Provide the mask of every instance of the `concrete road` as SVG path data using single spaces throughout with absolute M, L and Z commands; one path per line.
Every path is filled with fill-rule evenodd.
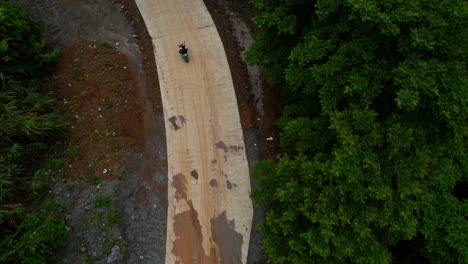
M 135 0 L 138 6 L 153 41 L 166 123 L 166 131 L 168 158 L 168 208 L 166 254 L 166 263 L 194 264 L 199 263 L 224 263 L 228 264 L 245 263 L 247 258 L 253 211 L 250 196 L 250 179 L 237 103 L 229 67 L 223 46 L 213 21 L 202 0 Z M 178 54 L 177 44 L 182 40 L 186 41 L 189 50 L 190 62 L 186 64 Z

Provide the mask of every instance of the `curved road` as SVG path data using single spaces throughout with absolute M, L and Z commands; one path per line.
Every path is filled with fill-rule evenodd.
M 135 0 L 141 13 L 153 42 L 166 124 L 166 132 L 168 156 L 168 208 L 166 254 L 166 263 L 194 264 L 199 263 L 224 263 L 229 264 L 246 263 L 251 229 L 253 209 L 250 197 L 250 179 L 242 131 L 232 79 L 223 46 L 213 21 L 202 0 Z M 187 41 L 191 62 L 185 63 L 177 53 L 177 44 L 183 40 Z

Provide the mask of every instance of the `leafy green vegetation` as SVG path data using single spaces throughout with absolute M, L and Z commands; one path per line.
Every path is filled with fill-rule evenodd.
M 64 219 L 59 210 L 57 205 L 54 201 L 47 200 L 38 211 L 30 213 L 22 220 L 15 233 L 6 236 L 0 243 L 2 249 L 0 253 L 0 262 L 5 263 L 49 263 L 49 256 L 61 245 L 65 242 L 66 236 L 66 228 Z
M 46 47 L 45 41 L 42 35 L 42 24 L 32 20 L 20 7 L 10 5 L 1 0 L 0 5 L 0 70 L 4 75 L 13 76 L 17 76 L 21 78 L 34 78 L 41 77 L 51 69 L 58 55 L 58 50 L 56 49 L 49 51 Z
M 63 136 L 66 128 L 64 115 L 55 110 L 55 99 L 51 93 L 44 93 L 41 78 L 45 76 L 53 66 L 58 54 L 57 50 L 47 51 L 40 26 L 19 8 L 0 0 L 0 235 L 0 263 L 47 263 L 54 251 L 64 241 L 66 234 L 64 219 L 57 205 L 51 201 L 40 202 L 50 187 L 50 176 L 63 166 L 63 160 L 50 151 L 56 140 Z
M 99 45 L 104 48 L 109 48 L 109 49 L 113 47 L 109 44 L 110 43 L 104 42 Z
M 467 184 L 468 94 L 468 26 L 468 2 L 459 0 L 451 1 L 418 0 L 409 2 L 395 1 L 332 1 L 328 0 L 290 1 L 251 0 L 260 13 L 254 20 L 261 30 L 253 44 L 245 54 L 249 62 L 265 65 L 270 81 L 282 87 L 284 103 L 278 124 L 282 130 L 280 144 L 285 154 L 277 164 L 265 160 L 256 166 L 254 174 L 260 184 L 251 196 L 260 205 L 268 205 L 269 211 L 261 226 L 265 233 L 264 246 L 272 263 L 384 263 L 397 262 L 468 263 L 468 217 L 467 190 L 454 192 Z
M 112 201 L 110 197 L 106 196 L 97 196 L 95 202 L 95 207 L 98 208 L 110 208 L 112 204 Z

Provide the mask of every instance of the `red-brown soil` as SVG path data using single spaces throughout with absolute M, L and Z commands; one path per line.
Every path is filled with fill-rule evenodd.
M 120 177 L 125 163 L 128 151 L 137 152 L 142 152 L 144 145 L 144 134 L 142 115 L 143 109 L 137 81 L 132 74 L 125 56 L 109 46 L 87 41 L 62 49 L 54 77 L 50 84 L 51 90 L 55 91 L 58 95 L 60 107 L 69 113 L 68 119 L 70 132 L 65 145 L 67 160 L 64 172 L 71 177 L 93 177 L 110 179 Z

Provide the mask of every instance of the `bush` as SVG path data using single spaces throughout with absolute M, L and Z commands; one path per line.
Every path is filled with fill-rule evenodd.
M 0 72 L 19 77 L 34 78 L 42 76 L 48 72 L 53 66 L 58 56 L 58 49 L 48 51 L 43 36 L 41 23 L 33 20 L 19 7 L 10 5 L 0 0 Z
M 63 166 L 63 161 L 57 159 L 46 162 L 51 155 L 46 155 L 57 138 L 63 136 L 66 127 L 64 115 L 55 109 L 55 99 L 51 93 L 44 94 L 41 85 L 41 79 L 53 66 L 58 54 L 58 50 L 47 51 L 41 27 L 19 8 L 0 0 L 0 236 L 0 263 L 47 263 L 55 250 L 64 242 L 66 234 L 65 224 L 57 205 L 51 201 L 45 201 L 40 208 L 36 210 L 40 200 L 50 187 L 50 176 L 53 171 Z
M 0 262 L 5 263 L 26 263 L 30 264 L 41 263 L 49 263 L 50 259 L 57 247 L 63 244 L 66 238 L 66 228 L 64 218 L 61 214 L 56 203 L 50 200 L 46 200 L 39 211 L 33 212 L 27 215 L 17 229 L 16 233 L 7 236 L 0 244 Z

